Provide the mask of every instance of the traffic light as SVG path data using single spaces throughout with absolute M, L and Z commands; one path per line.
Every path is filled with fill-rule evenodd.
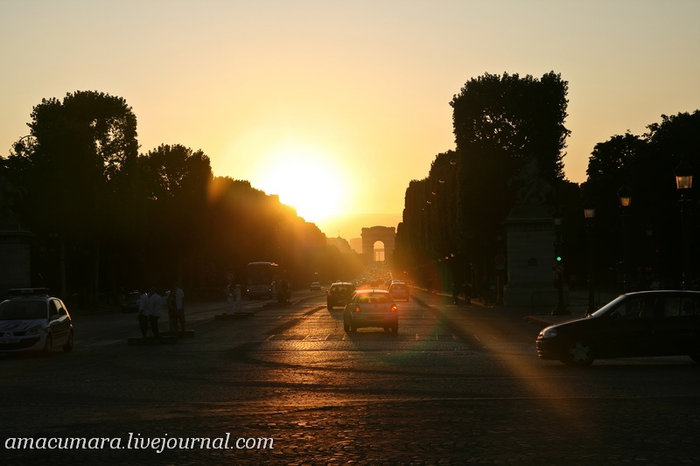
M 558 263 L 564 262 L 563 261 L 562 245 L 560 243 L 556 243 L 555 246 L 555 261 Z

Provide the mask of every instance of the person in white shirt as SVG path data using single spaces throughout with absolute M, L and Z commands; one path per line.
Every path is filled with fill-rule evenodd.
M 148 305 L 147 310 L 149 323 L 154 337 L 159 338 L 160 336 L 158 326 L 158 320 L 162 314 L 163 302 L 162 297 L 158 293 L 154 287 L 152 287 L 149 292 Z
M 145 291 L 139 295 L 139 303 L 138 318 L 141 332 L 143 337 L 147 336 L 149 323 L 148 314 L 148 302 L 149 298 L 148 293 Z
M 178 330 L 184 334 L 185 328 L 184 301 L 184 292 L 182 288 L 178 285 L 175 291 L 175 327 L 176 334 Z

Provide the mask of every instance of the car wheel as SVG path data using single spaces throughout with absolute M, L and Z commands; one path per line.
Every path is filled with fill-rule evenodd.
M 63 350 L 67 352 L 72 351 L 73 348 L 74 338 L 72 330 L 69 334 L 68 340 L 66 342 L 63 347 Z
M 344 330 L 346 333 L 350 333 L 350 325 L 347 317 L 344 317 L 343 324 Z
M 45 342 L 44 348 L 42 349 L 42 353 L 44 356 L 48 356 L 51 352 L 53 348 L 52 336 L 51 335 L 47 335 Z
M 331 311 L 333 310 L 333 304 L 332 306 L 329 302 L 327 305 L 327 309 Z
M 581 341 L 575 341 L 567 347 L 566 358 L 565 356 L 564 362 L 569 365 L 582 367 L 585 366 L 589 366 L 594 360 L 592 347 L 588 343 Z

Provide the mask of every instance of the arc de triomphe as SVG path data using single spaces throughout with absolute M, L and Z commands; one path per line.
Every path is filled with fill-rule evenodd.
M 376 241 L 381 241 L 384 245 L 384 255 L 386 263 L 392 263 L 395 244 L 395 227 L 374 226 L 367 228 L 362 228 L 362 252 L 368 262 L 374 262 L 374 245 Z

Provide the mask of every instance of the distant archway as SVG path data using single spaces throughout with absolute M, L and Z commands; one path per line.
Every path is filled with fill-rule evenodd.
M 388 263 L 392 262 L 395 243 L 395 227 L 374 226 L 369 228 L 362 228 L 362 252 L 368 262 L 377 262 L 377 259 L 375 255 L 375 243 L 379 242 L 383 243 L 384 248 L 383 253 L 384 262 Z
M 383 242 L 378 240 L 373 243 L 372 251 L 372 255 L 374 262 L 382 262 L 382 263 L 386 261 L 385 252 L 385 246 Z

